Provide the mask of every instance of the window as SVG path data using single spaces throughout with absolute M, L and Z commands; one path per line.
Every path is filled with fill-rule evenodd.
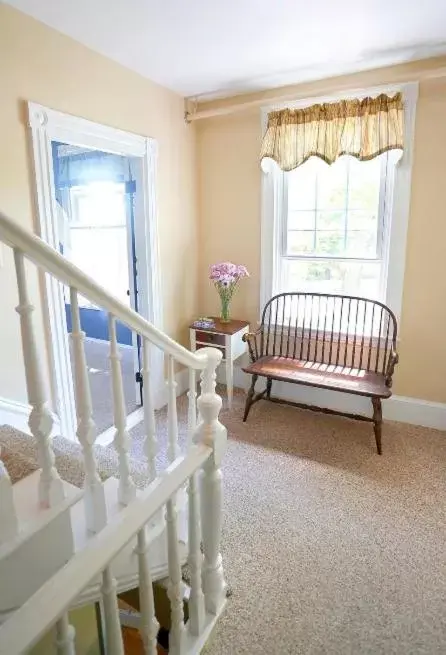
M 262 185 L 261 309 L 274 294 L 287 291 L 304 291 L 316 293 L 343 294 L 379 300 L 389 305 L 399 319 L 401 309 L 407 230 L 409 209 L 415 111 L 418 90 L 416 84 L 409 84 L 402 88 L 379 90 L 389 92 L 402 91 L 405 117 L 405 153 L 395 150 L 368 161 L 361 161 L 349 156 L 343 156 L 330 166 L 319 158 L 313 157 L 291 172 L 283 172 L 272 159 L 264 159 L 262 163 L 263 176 Z M 320 102 L 331 102 L 342 98 L 310 98 L 294 106 L 307 106 Z M 363 95 L 373 95 L 374 91 L 366 90 Z M 265 125 L 269 109 L 264 110 Z
M 280 269 L 279 285 L 282 292 L 295 290 L 326 293 L 336 293 L 381 299 L 385 291 L 386 254 L 388 250 L 389 228 L 389 218 L 386 213 L 386 189 L 391 189 L 397 154 L 390 153 L 363 163 L 352 157 L 343 156 L 330 166 L 318 158 L 313 157 L 300 167 L 288 173 L 276 173 L 283 175 L 284 203 L 282 210 Z

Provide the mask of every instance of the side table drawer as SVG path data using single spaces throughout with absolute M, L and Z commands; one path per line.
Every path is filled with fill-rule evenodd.
M 196 330 L 196 342 L 208 343 L 213 345 L 215 344 L 225 346 L 225 335 L 204 331 Z

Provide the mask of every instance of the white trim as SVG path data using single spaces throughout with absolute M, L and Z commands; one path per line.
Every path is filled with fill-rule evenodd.
M 274 381 L 273 386 L 273 396 L 296 402 L 314 405 L 351 413 L 371 415 L 371 406 L 370 399 L 352 394 L 347 394 L 301 385 L 280 382 Z M 382 403 L 384 419 L 394 421 L 441 430 L 446 430 L 446 404 L 420 399 L 396 395 L 392 396 Z M 245 390 L 249 387 L 250 377 L 242 371 L 240 367 L 234 367 L 234 386 Z M 260 377 L 256 389 L 262 389 L 262 381 Z
M 29 415 L 31 411 L 31 406 L 26 403 L 22 403 L 12 400 L 0 397 L 0 426 L 5 425 L 15 428 L 27 434 L 32 435 L 28 425 Z M 53 413 L 54 427 L 53 425 L 52 437 L 55 434 L 60 434 L 60 425 L 59 418 Z
M 408 84 L 385 86 L 340 93 L 327 97 L 315 97 L 263 108 L 261 114 L 262 135 L 265 131 L 268 112 L 286 107 L 298 108 L 308 106 L 315 103 L 332 102 L 342 99 L 402 91 L 403 96 L 405 120 L 403 155 L 396 165 L 394 175 L 389 177 L 389 187 L 386 191 L 386 201 L 391 207 L 388 217 L 390 222 L 389 246 L 383 257 L 384 275 L 386 285 L 384 302 L 389 305 L 399 321 L 401 313 L 406 253 L 407 236 L 410 208 L 411 180 L 414 146 L 415 120 L 418 91 L 418 81 Z M 285 203 L 281 202 L 285 189 L 284 175 L 277 175 L 278 166 L 271 159 L 264 159 L 261 164 L 262 175 L 261 224 L 261 266 L 260 289 L 260 312 L 275 292 L 274 284 L 279 278 L 280 243 L 283 207 Z
M 412 87 L 418 87 L 419 83 L 417 80 L 412 82 L 406 82 L 390 84 L 378 85 L 371 87 L 360 87 L 342 91 L 338 91 L 328 94 L 309 97 L 295 100 L 283 101 L 263 106 L 261 110 L 263 131 L 267 125 L 267 117 L 269 112 L 276 111 L 286 108 L 297 109 L 305 108 L 313 104 L 332 103 L 343 100 L 356 99 L 362 99 L 368 96 L 375 97 L 383 93 L 390 95 L 400 92 L 404 93 L 405 89 Z
M 403 295 L 407 237 L 410 211 L 412 165 L 414 156 L 415 120 L 418 95 L 418 83 L 406 84 L 401 89 L 403 95 L 405 124 L 404 129 L 404 148 L 402 156 L 396 165 L 394 173 L 390 181 L 394 186 L 386 196 L 391 199 L 390 232 L 388 244 L 386 302 L 394 312 L 399 322 L 401 318 L 402 300 Z
M 159 250 L 158 244 L 155 170 L 156 166 L 157 148 L 154 139 L 129 133 L 80 118 L 61 113 L 35 103 L 29 102 L 28 107 L 30 128 L 33 147 L 40 235 L 49 245 L 58 250 L 59 241 L 54 184 L 51 141 L 57 140 L 81 147 L 92 148 L 124 156 L 138 158 L 139 165 L 135 167 L 140 178 L 138 187 L 144 192 L 136 195 L 138 206 L 135 210 L 135 228 L 140 268 L 140 314 L 162 331 L 162 309 Z M 60 418 L 62 432 L 65 437 L 73 439 L 76 427 L 75 401 L 65 314 L 62 284 L 50 275 L 46 275 L 46 293 L 48 298 L 47 341 L 52 347 L 50 370 L 53 405 Z M 163 353 L 154 353 L 152 364 L 153 383 L 155 391 L 161 388 L 163 377 Z M 145 220 L 137 221 L 138 212 Z
M 28 425 L 28 420 L 31 408 L 28 404 L 22 403 L 4 398 L 0 398 L 0 425 L 6 425 L 11 426 L 28 434 L 31 434 Z

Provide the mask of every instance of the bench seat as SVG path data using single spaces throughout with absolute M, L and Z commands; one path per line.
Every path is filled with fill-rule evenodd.
M 391 397 L 391 390 L 386 384 L 386 379 L 383 374 L 352 368 L 277 356 L 264 356 L 242 369 L 248 374 L 261 376 L 275 380 L 300 384 L 359 395 L 384 399 Z

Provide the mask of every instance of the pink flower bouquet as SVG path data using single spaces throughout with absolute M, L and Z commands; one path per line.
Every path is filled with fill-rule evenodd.
M 250 276 L 245 266 L 241 265 L 237 265 L 230 262 L 223 262 L 215 264 L 210 267 L 210 280 L 212 280 L 216 289 L 219 294 L 221 302 L 221 318 L 222 322 L 230 322 L 229 304 L 240 280 L 241 279 Z

